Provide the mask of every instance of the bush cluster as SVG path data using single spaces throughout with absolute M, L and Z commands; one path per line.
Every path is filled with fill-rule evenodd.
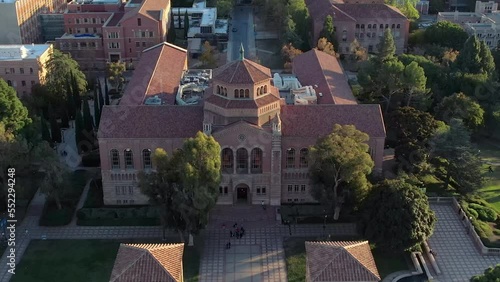
M 98 226 L 118 226 L 139 225 L 148 226 L 160 224 L 158 209 L 155 207 L 145 206 L 147 207 L 127 207 L 105 208 L 83 208 L 77 211 L 77 225 Z
M 484 221 L 491 222 L 495 222 L 497 219 L 497 213 L 491 208 L 481 205 L 474 203 L 470 203 L 468 208 L 476 211 L 478 216 L 475 218 L 477 218 Z

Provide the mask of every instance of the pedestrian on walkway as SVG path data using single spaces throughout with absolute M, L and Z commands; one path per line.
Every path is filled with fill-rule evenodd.
M 25 229 L 25 234 L 27 237 L 29 233 L 28 229 Z
M 236 228 L 238 224 L 236 222 L 233 226 L 233 228 Z
M 230 233 L 230 237 L 233 237 L 233 231 L 230 230 L 229 233 Z

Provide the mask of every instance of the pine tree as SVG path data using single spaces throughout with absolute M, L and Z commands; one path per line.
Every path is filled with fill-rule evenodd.
M 472 36 L 467 39 L 464 45 L 463 49 L 462 49 L 457 57 L 456 62 L 457 67 L 461 70 L 466 73 L 472 73 L 477 74 L 482 72 L 482 63 L 481 65 L 482 58 L 480 57 L 481 49 L 481 43 L 476 36 Z
M 81 109 L 81 100 L 80 93 L 77 82 L 76 78 L 72 72 L 71 77 L 71 87 L 74 98 L 76 109 L 79 110 Z
M 98 92 L 96 88 L 94 90 L 94 115 L 95 127 L 97 131 L 98 125 L 99 127 L 100 117 L 100 110 L 98 98 Z
M 76 105 L 74 97 L 72 92 L 71 89 L 70 79 L 69 78 L 66 82 L 66 93 L 68 105 L 68 115 L 69 119 L 75 119 L 76 109 Z
M 81 112 L 82 111 L 77 111 L 75 119 L 75 140 L 78 152 L 81 153 L 84 146 L 84 135 L 83 133 L 84 129 L 83 118 Z
M 99 97 L 99 108 L 100 106 L 99 112 L 101 113 L 102 111 L 103 106 L 104 108 L 104 96 L 102 90 L 102 86 L 100 82 L 100 80 L 98 80 Z
M 180 8 L 178 8 L 178 14 L 177 12 L 178 16 L 178 29 L 181 29 L 182 28 L 181 23 L 181 17 Z
M 173 13 L 171 13 L 171 17 L 169 30 L 167 36 L 167 42 L 172 43 L 170 44 L 175 44 L 176 38 L 175 24 L 173 18 Z
M 106 105 L 110 105 L 109 91 L 108 88 L 107 80 L 105 77 L 105 103 Z
M 42 140 L 49 142 L 51 145 L 52 141 L 50 135 L 49 129 L 46 122 L 45 118 L 43 116 L 40 118 L 41 124 L 41 128 Z
M 320 33 L 320 38 L 324 37 L 325 39 L 326 37 L 327 41 L 332 43 L 333 45 L 334 43 L 334 47 L 337 48 L 337 46 L 335 43 L 336 39 L 334 30 L 333 17 L 329 15 L 325 18 L 323 25 L 323 28 Z
M 50 114 L 49 112 L 49 118 L 51 133 L 52 138 L 52 142 L 57 143 L 61 143 L 62 138 L 61 137 L 61 131 L 58 123 L 56 119 L 54 113 L 53 115 L 52 110 Z
M 190 24 L 189 23 L 189 17 L 186 9 L 184 16 L 184 36 L 185 40 L 187 38 Z
M 392 59 L 395 55 L 396 49 L 393 36 L 391 31 L 390 29 L 386 29 L 382 38 L 377 47 L 378 47 L 378 57 L 380 62 L 384 62 Z
M 483 73 L 491 74 L 494 72 L 495 68 L 495 63 L 490 49 L 487 45 L 485 41 L 481 41 L 480 55 L 482 68 L 481 66 L 481 68 Z
M 83 101 L 83 116 L 84 128 L 86 131 L 87 132 L 93 132 L 93 124 L 92 117 L 90 111 L 89 104 L 88 106 L 88 101 L 86 96 L 84 96 Z

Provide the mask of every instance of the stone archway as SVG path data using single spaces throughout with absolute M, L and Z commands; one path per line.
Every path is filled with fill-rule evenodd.
M 235 203 L 239 203 L 246 204 L 251 203 L 251 192 L 249 186 L 245 184 L 240 184 L 236 186 L 234 192 L 234 201 Z

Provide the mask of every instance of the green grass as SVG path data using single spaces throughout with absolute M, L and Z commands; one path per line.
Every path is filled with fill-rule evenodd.
M 110 275 L 119 246 L 119 242 L 108 240 L 32 240 L 21 261 L 11 281 L 16 282 L 42 281 L 53 282 L 61 281 L 84 282 L 91 281 L 96 282 L 103 281 L 101 282 L 109 281 Z
M 306 258 L 305 241 L 324 240 L 320 238 L 307 237 L 309 238 L 286 238 L 284 241 L 284 246 L 286 261 L 288 281 L 291 282 L 301 282 L 306 281 Z M 371 245 L 374 258 L 378 269 L 382 279 L 389 274 L 401 270 L 407 270 L 408 266 L 405 259 L 406 254 L 402 253 L 396 254 L 386 253 Z M 349 237 L 341 236 L 331 238 L 331 240 L 337 240 L 341 241 L 352 240 L 360 240 L 361 238 L 354 236 Z
M 21 261 L 16 270 L 16 273 L 10 281 L 17 282 L 29 282 L 34 281 L 41 282 L 45 281 L 50 282 L 64 282 L 68 281 L 75 282 L 107 282 L 109 280 L 119 246 L 120 242 L 116 240 L 32 240 Z M 195 247 L 185 247 L 183 260 L 184 270 L 184 282 L 197 282 L 199 278 L 199 266 L 203 242 L 202 238 L 195 238 Z M 173 239 L 165 241 L 155 241 L 148 239 L 136 239 L 134 240 L 123 240 L 123 242 L 130 243 L 153 243 L 178 242 L 178 240 Z

